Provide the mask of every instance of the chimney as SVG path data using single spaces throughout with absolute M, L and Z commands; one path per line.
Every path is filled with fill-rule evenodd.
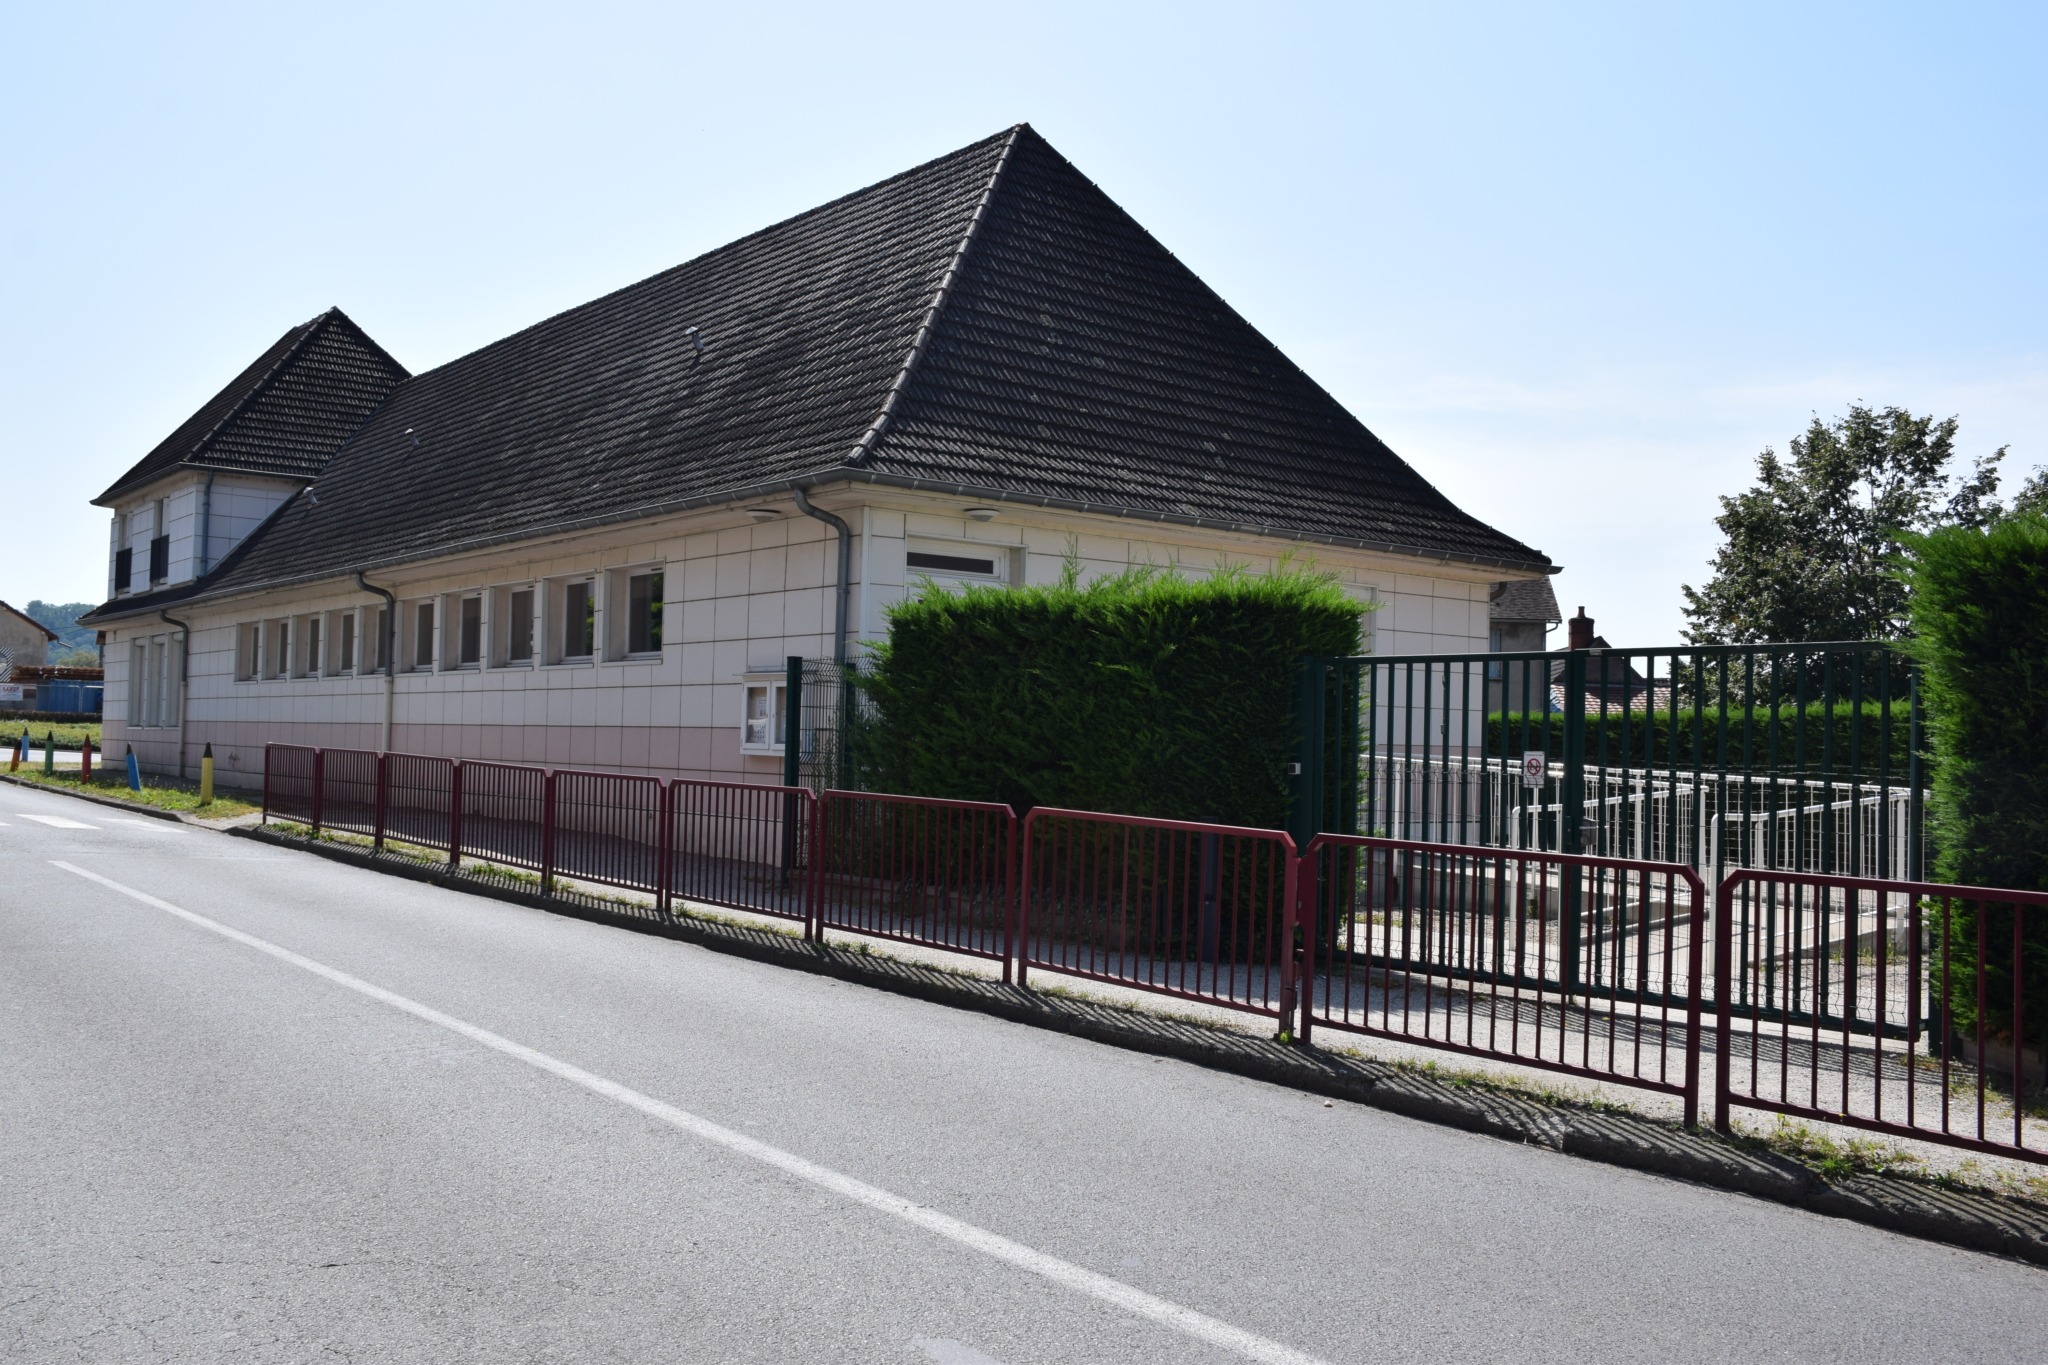
M 1594 620 L 1586 615 L 1583 606 L 1579 606 L 1577 614 L 1568 621 L 1568 648 L 1572 650 L 1583 650 L 1591 647 L 1594 637 Z

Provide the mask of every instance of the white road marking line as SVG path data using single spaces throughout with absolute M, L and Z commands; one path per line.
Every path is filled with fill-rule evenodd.
M 52 865 L 456 1034 L 681 1130 L 877 1211 L 886 1213 L 985 1255 L 1213 1345 L 1267 1365 L 1327 1365 L 1318 1358 L 1006 1238 L 725 1127 L 264 940 L 72 864 L 52 859 Z
M 66 817 L 26 813 L 19 813 L 17 818 L 36 822 L 53 828 L 94 830 L 100 826 L 72 820 Z

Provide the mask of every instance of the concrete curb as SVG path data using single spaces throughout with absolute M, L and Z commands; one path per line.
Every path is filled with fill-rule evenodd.
M 451 870 L 282 834 L 263 826 L 241 826 L 226 832 L 363 868 L 557 913 L 664 936 L 740 957 L 809 972 L 1196 1065 L 1600 1162 L 1724 1189 L 1916 1237 L 2048 1266 L 2048 1209 L 1991 1195 L 1884 1176 L 1832 1180 L 1786 1157 L 1737 1147 L 1703 1130 L 1692 1131 L 1630 1115 L 1556 1108 L 1510 1093 L 1449 1083 L 1362 1057 L 1280 1042 L 1181 1019 L 1032 990 L 733 923 L 685 915 L 669 922 L 633 916 L 593 898 L 548 896 Z

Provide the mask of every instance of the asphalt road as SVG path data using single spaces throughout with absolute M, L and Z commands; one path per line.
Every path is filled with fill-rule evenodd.
M 2039 1361 L 2048 1348 L 2048 1272 L 1731 1195 L 1487 1139 L 682 945 L 343 867 L 306 855 L 0 785 L 0 1359 L 39 1361 L 864 1361 L 977 1365 L 1054 1361 Z

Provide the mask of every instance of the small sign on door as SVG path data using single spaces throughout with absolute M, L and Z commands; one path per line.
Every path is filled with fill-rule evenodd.
M 1545 751 L 1525 751 L 1521 761 L 1522 785 L 1531 790 L 1540 789 L 1545 783 L 1547 775 L 1547 756 Z

